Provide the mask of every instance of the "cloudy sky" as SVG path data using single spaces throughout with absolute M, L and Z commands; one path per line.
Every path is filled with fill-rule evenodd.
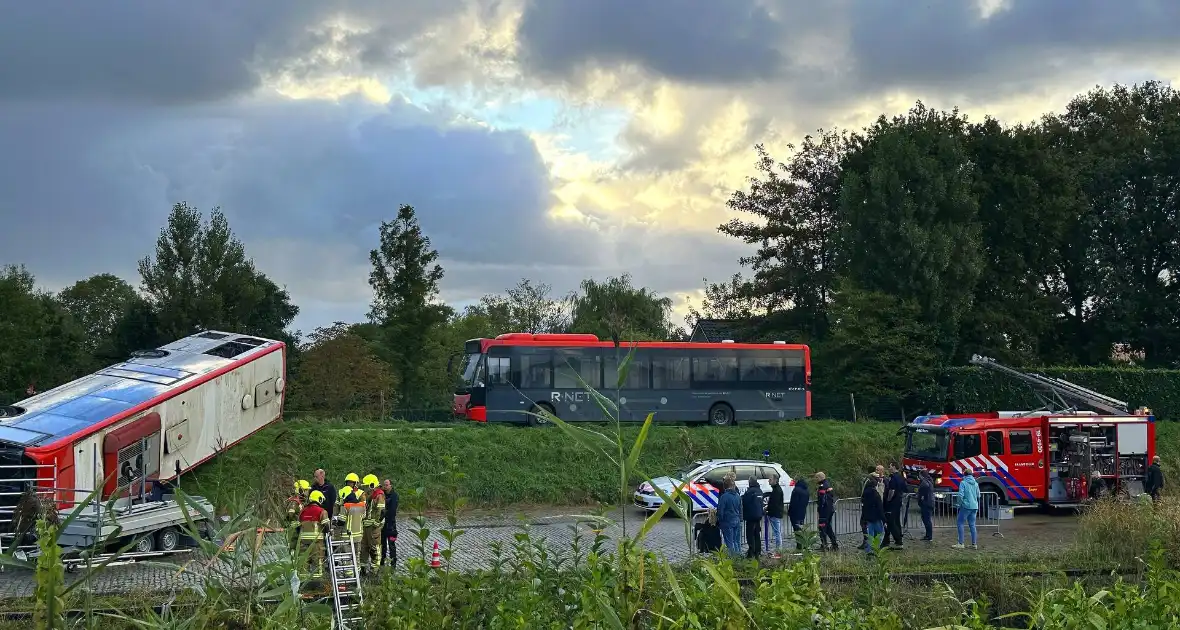
M 181 0 L 37 0 L 4 2 L 0 33 L 0 263 L 25 263 L 47 289 L 58 289 L 84 276 L 110 271 L 138 284 L 134 261 L 148 253 L 173 202 L 222 207 L 258 265 L 291 293 L 303 311 L 296 323 L 303 330 L 338 319 L 360 320 L 369 300 L 367 251 L 376 244 L 377 224 L 404 202 L 414 205 L 446 268 L 442 297 L 459 305 L 531 276 L 565 293 L 584 277 L 632 272 L 638 282 L 683 300 L 697 294 L 703 277 L 720 280 L 734 272 L 744 247 L 715 233 L 727 216 L 724 201 L 751 171 L 757 141 L 783 156 L 787 144 L 818 127 L 863 125 L 879 114 L 901 112 L 918 100 L 1023 122 L 1098 84 L 1180 78 L 1180 3 L 1173 0 Z

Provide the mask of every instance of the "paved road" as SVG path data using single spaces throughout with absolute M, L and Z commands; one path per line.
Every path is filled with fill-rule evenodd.
M 569 554 L 575 536 L 580 537 L 583 550 L 588 548 L 599 527 L 568 510 L 538 509 L 510 515 L 485 512 L 473 513 L 461 519 L 461 526 L 466 532 L 457 542 L 453 559 L 455 568 L 462 570 L 488 566 L 494 561 L 497 543 L 507 557 L 518 542 L 522 527 L 527 529 L 530 539 L 554 553 Z M 190 556 L 180 556 L 164 562 L 109 567 L 93 581 L 91 588 L 98 594 L 139 593 L 162 593 L 198 587 L 208 574 L 228 571 L 226 563 L 208 564 Z M 1076 516 L 1021 513 L 1014 519 L 999 522 L 1003 537 L 992 536 L 993 528 L 980 528 L 980 551 L 967 553 L 1004 555 L 1069 546 L 1076 528 Z M 645 540 L 645 547 L 675 561 L 682 561 L 690 556 L 682 520 L 666 518 L 654 526 Z M 34 586 L 31 572 L 8 568 L 0 576 L 0 599 L 32 596 Z M 902 553 L 932 555 L 955 553 L 949 547 L 954 541 L 953 521 L 947 518 L 936 531 L 934 544 L 910 543 Z M 837 530 L 845 553 L 857 553 L 851 550 L 861 539 L 858 526 L 858 514 L 851 503 L 839 512 Z M 625 526 L 628 534 L 633 535 L 639 530 L 645 515 L 637 509 L 627 508 L 625 525 L 621 509 L 606 515 L 615 522 L 602 529 L 602 533 L 613 539 L 621 535 Z M 416 552 L 415 524 L 405 516 L 400 522 L 399 552 L 402 558 Z M 428 547 L 437 539 L 442 546 L 445 540 L 436 532 L 447 525 L 444 518 L 430 516 L 426 525 L 432 531 L 428 539 Z M 282 548 L 283 542 L 280 535 L 270 537 L 267 543 L 271 553 Z M 908 531 L 913 534 L 917 525 L 915 517 Z M 77 580 L 80 574 L 67 574 L 67 580 Z M 788 533 L 786 546 L 794 547 Z

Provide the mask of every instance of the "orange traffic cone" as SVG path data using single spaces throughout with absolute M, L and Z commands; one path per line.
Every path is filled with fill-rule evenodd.
M 430 566 L 436 569 L 441 568 L 441 558 L 437 539 L 434 543 L 433 548 Z

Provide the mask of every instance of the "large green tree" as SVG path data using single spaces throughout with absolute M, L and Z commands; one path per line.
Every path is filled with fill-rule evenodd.
M 303 411 L 324 411 L 336 413 L 355 410 L 380 411 L 394 386 L 391 371 L 388 365 L 378 358 L 371 345 L 354 331 L 353 327 L 343 322 L 336 322 L 332 326 L 315 328 L 302 349 L 297 372 L 292 379 L 291 409 Z
M 616 341 L 634 341 L 679 339 L 685 337 L 684 330 L 671 323 L 672 300 L 643 287 L 634 287 L 629 274 L 600 281 L 588 278 L 580 284 L 580 291 L 570 296 L 571 332 L 596 334 L 601 338 Z
M 84 374 L 89 367 L 89 357 L 86 351 L 84 330 L 52 294 L 37 290 L 34 276 L 23 266 L 8 265 L 0 268 L 0 335 L 0 406 L 25 398 L 32 392 L 44 391 Z
M 977 199 L 974 193 L 975 174 L 965 139 L 967 121 L 956 112 L 939 112 L 919 103 L 904 116 L 881 118 L 863 134 L 857 135 L 845 162 L 840 204 L 844 221 L 841 247 L 846 261 L 841 273 L 856 286 L 867 291 L 883 293 L 920 305 L 922 320 L 939 330 L 939 346 L 948 360 L 956 349 L 960 323 L 972 307 L 976 285 L 985 266 Z
M 381 329 L 383 355 L 389 360 L 400 383 L 397 400 L 404 407 L 420 406 L 438 397 L 435 388 L 429 385 L 438 368 L 427 361 L 426 351 L 438 345 L 434 331 L 448 320 L 453 312 L 449 307 L 437 301 L 440 282 L 445 272 L 437 262 L 439 255 L 421 229 L 412 206 L 402 204 L 395 219 L 382 222 L 379 229 L 379 246 L 370 252 L 371 271 L 369 281 L 375 294 L 368 318 Z
M 246 255 L 244 246 L 234 235 L 224 214 L 216 207 L 204 223 L 201 212 L 185 203 L 177 203 L 158 237 L 154 256 L 144 257 L 139 263 L 143 291 L 153 307 L 159 336 L 167 340 L 183 337 L 201 329 L 220 329 L 292 341 L 286 329 L 300 311 L 290 300 L 289 294 L 260 272 Z
M 132 285 L 112 274 L 104 273 L 79 281 L 58 293 L 58 301 L 73 317 L 85 333 L 84 347 L 92 354 L 98 363 L 105 363 L 120 359 L 117 336 L 124 319 L 132 316 L 131 310 L 143 300 Z
M 523 278 L 518 283 L 501 294 L 486 295 L 471 309 L 470 314 L 483 316 L 496 325 L 498 333 L 512 332 L 545 333 L 561 332 L 569 326 L 567 302 L 553 297 L 551 285 L 544 283 L 535 283 L 527 278 Z

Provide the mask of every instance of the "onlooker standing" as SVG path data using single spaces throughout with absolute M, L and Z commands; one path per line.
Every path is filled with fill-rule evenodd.
M 821 551 L 826 551 L 829 540 L 833 551 L 838 551 L 839 547 L 834 529 L 833 517 L 836 510 L 836 496 L 828 481 L 824 472 L 817 472 L 815 476 L 818 483 L 817 492 L 817 527 L 820 537 Z
M 908 488 L 905 479 L 901 474 L 896 463 L 889 464 L 890 475 L 886 484 L 884 503 L 886 518 L 886 529 L 882 545 L 886 545 L 889 539 L 893 538 L 894 548 L 903 549 L 903 531 L 900 517 L 903 504 L 903 500 Z
M 762 545 L 761 536 L 761 522 L 764 515 L 765 496 L 756 477 L 750 477 L 748 489 L 741 497 L 741 507 L 746 526 L 746 535 L 748 547 L 747 558 L 760 558 Z
M 1157 455 L 1153 457 L 1152 463 L 1147 469 L 1144 486 L 1145 491 L 1155 503 L 1159 500 L 1161 491 L 1164 487 L 1164 475 L 1161 468 L 1160 461 L 1160 457 Z
M 793 531 L 796 543 L 796 549 L 800 551 L 803 547 L 798 535 L 802 530 L 806 519 L 808 504 L 810 499 L 809 488 L 805 479 L 800 478 L 796 480 L 789 505 L 789 518 Z
M 920 480 L 917 495 L 922 521 L 925 531 L 925 536 L 920 540 L 928 542 L 932 541 L 933 531 L 932 520 L 932 516 L 935 504 L 934 500 L 933 479 L 928 471 L 922 470 L 919 474 Z
M 773 473 L 770 479 L 771 489 L 766 510 L 771 530 L 769 534 L 772 538 L 775 554 L 779 552 L 782 546 L 782 522 L 784 511 L 784 494 L 780 482 L 780 477 Z M 794 494 L 792 494 L 791 510 L 794 510 Z
M 396 569 L 397 561 L 396 543 L 398 534 L 396 519 L 399 502 L 399 496 L 392 486 L 391 480 L 386 479 L 381 483 L 385 498 L 385 506 L 384 521 L 381 533 L 382 540 L 381 559 L 380 564 L 384 565 L 388 558 L 390 566 Z
M 881 495 L 878 489 L 881 481 L 879 474 L 874 471 L 866 481 L 862 491 L 861 504 L 861 520 L 864 525 L 865 542 L 863 547 L 867 553 L 874 554 L 873 543 L 873 537 L 884 535 L 884 508 Z
M 718 522 L 725 545 L 730 554 L 736 557 L 741 553 L 740 546 L 742 515 L 741 499 L 738 495 L 734 478 L 728 475 L 723 480 L 724 489 L 718 501 Z
M 323 507 L 327 512 L 330 520 L 334 515 L 335 505 L 338 493 L 335 487 L 331 482 L 327 481 L 324 469 L 318 469 L 314 471 L 314 480 L 311 486 L 311 490 L 317 490 L 323 493 L 325 499 Z
M 971 549 L 977 549 L 977 534 L 976 521 L 979 503 L 980 490 L 976 478 L 981 473 L 976 468 L 972 474 L 964 477 L 959 487 L 959 505 L 957 517 L 957 525 L 958 543 L 952 547 L 960 550 L 964 548 L 964 524 L 969 525 L 971 545 Z

